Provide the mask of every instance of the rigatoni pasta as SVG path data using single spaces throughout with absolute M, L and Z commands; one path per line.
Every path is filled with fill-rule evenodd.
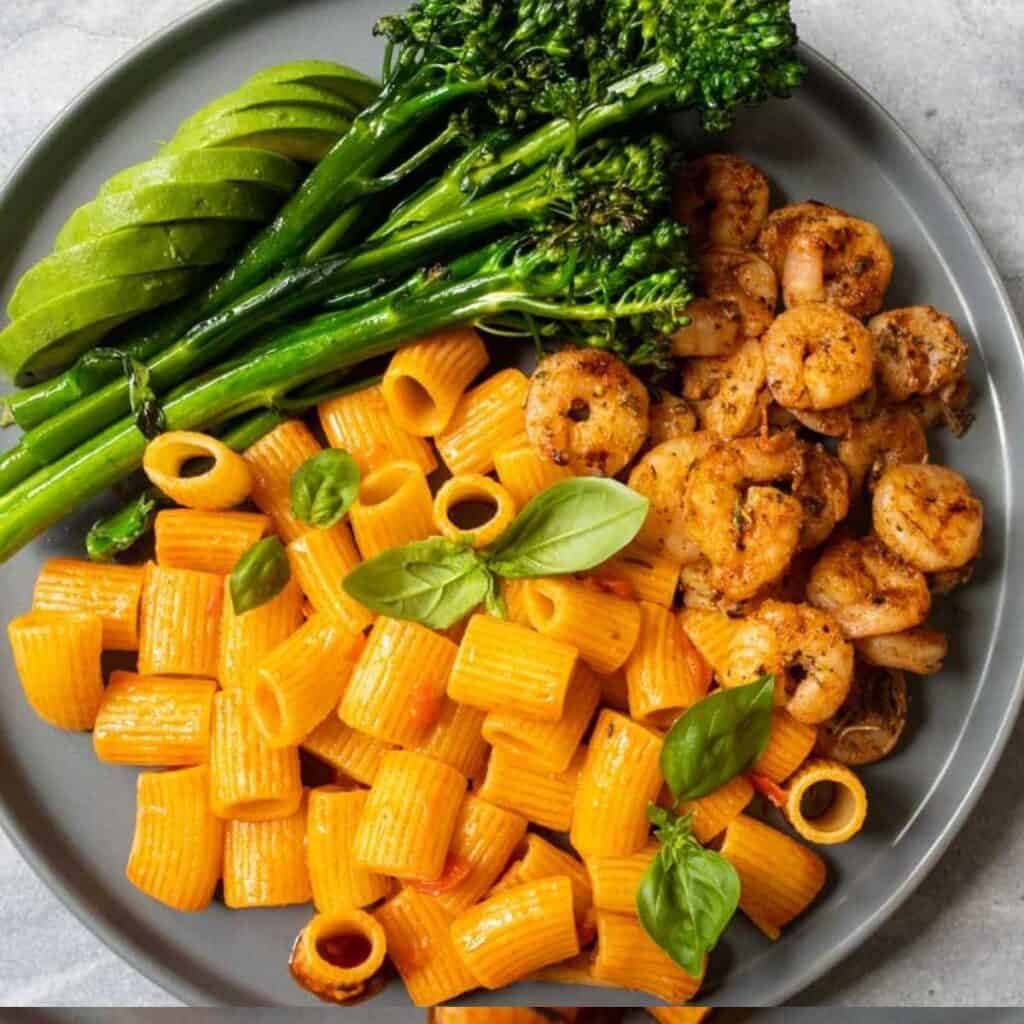
M 775 783 L 783 783 L 805 761 L 814 748 L 817 738 L 817 732 L 813 727 L 797 721 L 785 709 L 776 707 L 772 713 L 772 724 L 768 744 L 753 766 L 753 771 L 765 776 Z
M 494 454 L 494 466 L 499 480 L 512 496 L 518 508 L 522 509 L 543 490 L 572 476 L 570 471 L 541 456 L 537 448 L 522 434 L 501 446 Z
M 444 698 L 441 702 L 438 717 L 429 728 L 424 738 L 416 745 L 416 749 L 449 765 L 468 778 L 475 778 L 482 772 L 488 755 L 488 744 L 482 732 L 487 715 L 479 709 Z
M 594 727 L 586 759 L 581 770 L 573 814 L 570 840 L 573 846 L 585 859 L 595 856 L 629 854 L 643 847 L 648 834 L 647 806 L 657 795 L 662 783 L 660 760 L 662 741 L 656 734 L 616 712 L 605 709 L 601 712 Z
M 516 504 L 510 493 L 491 478 L 478 474 L 460 474 L 451 478 L 440 487 L 435 497 L 433 506 L 434 524 L 440 534 L 451 541 L 467 541 L 477 548 L 486 546 L 495 540 L 505 531 L 515 518 Z M 454 510 L 462 505 L 473 505 L 494 511 L 485 521 L 473 527 L 462 527 L 452 518 Z
M 224 902 L 229 908 L 269 907 L 308 903 L 312 896 L 306 848 L 307 814 L 304 800 L 294 813 L 285 818 L 253 822 L 231 820 L 226 823 L 223 874 Z
M 86 613 L 33 611 L 8 623 L 8 635 L 16 670 L 28 703 L 43 720 L 58 728 L 74 731 L 84 731 L 92 728 L 103 699 L 104 692 L 101 665 L 104 624 L 98 615 Z
M 354 852 L 354 837 L 368 797 L 368 791 L 360 789 L 347 789 L 337 786 L 324 786 L 310 791 L 308 804 L 307 855 L 312 897 L 319 912 L 325 913 L 369 906 L 388 896 L 393 888 L 392 879 L 356 864 Z
M 458 954 L 451 933 L 451 918 L 438 902 L 407 886 L 376 910 L 374 916 L 384 929 L 387 938 L 388 952 L 406 987 L 410 998 L 415 1005 L 423 1007 L 446 1002 L 477 986 L 476 979 Z
M 571 886 L 567 877 L 557 876 L 503 889 L 458 916 L 451 925 L 452 936 L 457 952 L 478 983 L 489 989 L 499 988 L 549 964 L 564 960 L 578 953 L 579 947 Z
M 786 798 L 783 810 L 791 825 L 803 839 L 817 844 L 830 845 L 847 841 L 859 832 L 866 818 L 868 803 L 864 786 L 858 777 L 846 766 L 838 762 L 822 758 L 813 758 L 805 763 L 790 779 L 786 787 Z M 831 789 L 825 806 L 812 816 L 805 808 L 805 802 L 813 797 L 814 787 L 825 786 Z
M 243 512 L 212 512 L 190 509 L 167 509 L 158 513 L 154 522 L 155 550 L 157 563 L 163 567 L 188 569 L 223 575 L 229 575 L 241 557 L 270 530 L 270 517 L 262 514 Z
M 357 499 L 350 509 L 349 518 L 359 551 L 364 559 L 369 559 L 389 549 L 424 539 L 435 532 L 433 518 L 433 500 L 423 471 L 415 462 L 390 462 L 363 478 Z
M 133 765 L 174 767 L 200 764 L 208 760 L 213 699 L 217 684 L 211 680 L 139 676 L 129 672 L 114 672 L 111 676 L 93 726 L 93 744 L 97 758 L 104 763 Z
M 447 426 L 436 438 L 437 448 L 446 466 L 453 475 L 465 473 L 489 473 L 494 467 L 495 452 L 505 444 L 523 435 L 525 428 L 524 406 L 528 389 L 528 379 L 518 369 L 507 369 L 498 372 L 464 395 L 453 413 Z
M 330 714 L 299 744 L 302 748 L 350 779 L 368 786 L 373 783 L 384 755 L 392 746 L 345 724 L 335 714 Z
M 361 910 L 348 910 L 316 915 L 302 931 L 293 950 L 291 965 L 292 973 L 302 985 L 324 1000 L 343 1003 L 360 995 L 382 966 L 387 949 L 387 940 L 383 929 L 375 919 Z
M 336 708 L 353 669 L 355 652 L 359 649 L 361 638 L 327 615 L 317 612 L 286 640 L 265 656 L 252 668 L 246 686 L 247 708 L 271 748 L 294 747 Z
M 177 910 L 191 912 L 203 910 L 211 901 L 220 876 L 223 861 L 224 823 L 211 812 L 209 771 L 206 764 L 167 772 L 143 773 L 138 778 L 135 832 L 126 870 L 128 880 L 148 895 Z
M 151 564 L 147 566 L 142 598 L 138 664 L 139 673 L 146 675 L 180 675 L 194 677 L 216 678 L 220 656 L 220 627 L 224 594 L 224 582 L 221 576 L 192 570 L 164 568 Z
M 145 566 L 99 565 L 74 559 L 56 558 L 46 562 L 38 577 L 34 589 L 32 609 L 41 612 L 65 612 L 95 614 L 101 618 L 103 630 L 103 649 L 110 650 L 136 651 L 139 647 L 139 613 L 145 575 Z
M 407 751 L 390 751 L 384 757 L 355 834 L 354 853 L 356 863 L 370 870 L 406 879 L 434 881 L 442 874 L 456 819 L 466 787 L 466 779 L 449 766 L 417 752 Z
M 560 831 L 567 831 L 572 820 L 580 772 L 586 752 L 581 747 L 565 771 L 559 772 L 548 771 L 514 755 L 499 747 L 492 751 L 479 792 L 483 798 L 522 815 L 531 821 L 543 827 Z
M 405 431 L 421 437 L 434 436 L 442 432 L 450 420 L 465 390 L 487 365 L 489 359 L 486 347 L 476 330 L 470 326 L 458 326 L 432 333 L 400 348 L 392 358 L 382 381 L 382 393 L 392 418 Z
M 778 940 L 782 928 L 804 911 L 816 897 L 824 884 L 826 874 L 824 862 L 816 853 L 781 832 L 746 815 L 740 815 L 727 826 L 720 853 L 735 866 L 741 882 L 740 908 L 769 939 Z
M 621 914 L 637 914 L 637 891 L 644 876 L 660 848 L 659 843 L 651 842 L 634 853 L 617 856 L 599 856 L 588 858 L 586 863 L 593 894 L 593 904 L 597 910 Z
M 448 696 L 453 700 L 487 710 L 504 709 L 548 721 L 555 721 L 562 715 L 569 684 L 576 667 L 577 651 L 571 645 L 544 636 L 524 627 L 483 614 L 475 614 L 471 619 L 461 643 L 448 682 Z
M 247 821 L 261 821 L 288 817 L 298 809 L 302 799 L 302 790 L 298 750 L 294 747 L 275 749 L 269 746 L 247 710 L 245 690 L 221 691 L 215 695 L 210 754 L 211 806 L 216 816 Z
M 147 444 L 143 459 L 143 470 L 153 484 L 175 502 L 188 508 L 212 511 L 229 509 L 245 501 L 253 488 L 252 471 L 244 459 L 220 441 L 208 435 L 185 431 L 172 431 L 160 435 Z M 183 475 L 182 470 L 186 463 L 196 459 L 208 459 L 212 464 L 198 475 Z
M 581 862 L 570 853 L 557 847 L 536 833 L 529 833 L 517 852 L 517 857 L 494 886 L 494 891 L 546 878 L 561 876 L 568 878 L 572 888 L 575 913 L 578 922 L 583 920 L 593 904 L 591 885 L 587 870 Z
M 246 450 L 244 456 L 252 472 L 252 499 L 261 510 L 272 517 L 277 531 L 286 543 L 308 531 L 311 527 L 293 517 L 291 510 L 291 483 L 293 474 L 307 461 L 321 451 L 321 447 L 306 425 L 301 420 L 290 420 L 281 424 Z
M 667 556 L 654 553 L 633 542 L 609 560 L 592 571 L 590 576 L 598 581 L 622 584 L 638 600 L 671 608 L 677 591 L 680 574 L 680 564 Z
M 375 622 L 340 705 L 339 715 L 346 724 L 388 743 L 413 747 L 426 741 L 430 730 L 441 714 L 443 697 L 457 649 L 449 640 L 415 623 L 381 617 Z
M 343 449 L 353 456 L 363 474 L 368 474 L 393 462 L 402 461 L 415 463 L 426 475 L 436 469 L 437 461 L 428 442 L 404 429 L 394 419 L 379 385 L 370 387 L 328 400 L 319 406 L 319 419 L 331 447 Z
M 684 802 L 679 809 L 680 813 L 692 815 L 692 825 L 694 834 L 700 843 L 706 844 L 720 835 L 731 822 L 747 808 L 754 796 L 754 788 L 744 776 L 737 776 L 711 793 L 697 800 Z

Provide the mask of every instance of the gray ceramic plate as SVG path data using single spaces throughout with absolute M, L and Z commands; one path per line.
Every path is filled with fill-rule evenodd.
M 813 51 L 806 51 L 812 74 L 797 98 L 745 114 L 730 139 L 714 142 L 739 150 L 771 175 L 783 199 L 817 198 L 843 206 L 880 224 L 895 248 L 897 270 L 890 303 L 930 302 L 953 313 L 973 342 L 972 378 L 979 392 L 977 425 L 963 442 L 949 444 L 942 457 L 966 473 L 987 504 L 987 544 L 976 580 L 941 613 L 954 629 L 950 662 L 942 676 L 914 686 L 912 727 L 896 756 L 865 773 L 873 805 L 868 826 L 855 842 L 828 853 L 831 881 L 817 905 L 772 946 L 742 920 L 734 925 L 712 961 L 705 998 L 734 1006 L 776 1004 L 791 997 L 865 939 L 905 899 L 955 835 L 993 768 L 1019 706 L 1024 645 L 1022 594 L 1022 547 L 1013 482 L 1021 464 L 1010 455 L 1008 438 L 1024 436 L 1024 387 L 1020 335 L 996 272 L 959 204 L 909 138 L 866 94 Z M 290 944 L 308 915 L 306 908 L 236 914 L 219 907 L 197 917 L 174 914 L 138 893 L 122 878 L 134 816 L 134 772 L 97 765 L 87 736 L 58 735 L 35 719 L 24 703 L 6 649 L 0 653 L 0 804 L 7 829 L 28 861 L 77 914 L 126 959 L 184 1000 L 199 1004 L 307 1005 L 312 1001 L 293 985 L 285 965 Z M 297 58 L 333 58 L 374 72 L 380 52 L 368 34 L 381 0 L 222 0 L 177 24 L 141 48 L 87 91 L 52 127 L 9 181 L 0 203 L 0 277 L 5 297 L 19 273 L 48 250 L 59 224 L 113 170 L 147 157 L 182 117 L 268 63 Z M 43 559 L 58 552 L 79 552 L 82 529 L 96 510 L 84 510 L 78 522 L 56 529 L 4 568 L 0 610 L 5 620 L 28 607 L 35 571 Z M 481 1003 L 642 1005 L 645 1000 L 630 993 L 523 985 L 472 997 Z M 407 1006 L 401 985 L 380 995 L 375 1006 Z

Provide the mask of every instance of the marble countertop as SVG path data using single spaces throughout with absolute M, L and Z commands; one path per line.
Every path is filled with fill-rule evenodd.
M 1018 310 L 1024 312 L 1024 80 L 1018 47 L 1024 35 L 1024 2 L 1012 0 L 792 0 L 803 36 L 862 83 L 910 130 L 961 197 L 1000 266 Z M 957 842 L 903 909 L 860 950 L 801 996 L 802 1005 L 1019 1005 L 1024 1003 L 1024 771 L 1024 725 L 1019 724 L 990 786 Z M 5 0 L 0 25 L 0 173 L 7 174 L 38 133 L 81 88 L 134 44 L 200 4 L 188 0 Z M 176 1001 L 108 950 L 51 895 L 0 833 L 0 1006 L 176 1006 Z

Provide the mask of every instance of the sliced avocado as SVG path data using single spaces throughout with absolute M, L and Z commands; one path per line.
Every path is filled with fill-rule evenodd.
M 311 107 L 351 119 L 359 113 L 360 108 L 339 95 L 315 86 L 289 83 L 285 84 L 273 84 L 257 83 L 247 85 L 214 101 L 182 122 L 177 129 L 178 134 L 190 130 L 211 119 L 247 111 L 279 106 Z
M 219 117 L 201 123 L 193 129 L 180 132 L 162 149 L 161 154 L 179 153 L 188 150 L 228 146 L 267 149 L 304 162 L 318 162 L 326 152 L 350 128 L 350 120 L 313 107 L 282 106 L 262 108 Z
M 244 182 L 263 186 L 283 195 L 291 195 L 301 182 L 304 173 L 296 163 L 277 153 L 248 148 L 224 148 L 194 151 L 155 158 L 129 168 L 113 176 L 100 189 L 99 196 L 161 184 L 181 184 L 210 183 L 223 181 Z
M 0 335 L 0 366 L 17 385 L 26 386 L 64 368 L 83 352 L 94 346 L 101 337 L 118 324 L 135 315 L 172 301 L 194 289 L 206 277 L 201 270 L 175 270 L 147 275 L 139 275 L 98 282 L 64 294 L 10 324 Z
M 210 220 L 269 222 L 280 206 L 279 199 L 265 189 L 242 183 L 220 182 L 221 183 L 178 185 L 172 184 L 156 185 L 132 191 L 113 193 L 83 205 L 71 216 L 59 233 L 55 245 L 56 252 L 128 227 L 179 221 Z
M 130 228 L 65 249 L 38 262 L 20 279 L 8 306 L 9 317 L 16 319 L 64 294 L 101 280 L 172 270 L 222 264 L 251 235 L 251 227 L 244 222 L 224 221 L 184 221 Z
M 352 68 L 332 62 L 317 60 L 303 60 L 280 64 L 257 72 L 249 79 L 247 84 L 284 84 L 289 83 L 313 85 L 338 94 L 354 102 L 361 108 L 367 106 L 377 98 L 381 88 L 380 84 Z

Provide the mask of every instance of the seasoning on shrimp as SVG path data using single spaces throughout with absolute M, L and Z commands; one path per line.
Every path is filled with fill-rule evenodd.
M 761 423 L 769 397 L 766 387 L 766 367 L 761 344 L 756 340 L 749 340 L 740 346 L 735 353 L 727 357 L 690 360 L 683 368 L 683 396 L 693 402 L 703 429 L 715 432 L 726 438 L 739 437 L 756 432 Z
M 645 387 L 616 356 L 606 351 L 570 348 L 542 359 L 532 378 L 526 404 L 526 431 L 531 441 L 546 458 L 578 475 L 595 476 L 614 476 L 632 460 L 646 439 L 649 425 L 649 397 Z
M 872 490 L 883 472 L 891 465 L 928 462 L 927 436 L 920 419 L 907 410 L 885 410 L 872 418 L 851 423 L 847 434 L 838 444 L 837 455 L 849 474 L 854 493 L 859 493 L 864 486 Z
M 924 627 L 919 627 L 898 633 L 867 637 L 854 642 L 859 655 L 873 665 L 909 672 L 924 676 L 934 674 L 940 671 L 948 651 L 948 641 L 945 633 Z
M 800 543 L 801 549 L 813 549 L 824 543 L 838 524 L 847 516 L 850 506 L 850 487 L 848 474 L 842 464 L 821 445 L 802 443 L 801 448 L 803 455 L 801 471 L 792 488 L 793 496 L 800 501 L 804 511 Z
M 691 162 L 677 175 L 673 192 L 673 211 L 676 219 L 688 225 L 695 244 L 745 248 L 754 241 L 768 213 L 770 201 L 770 187 L 765 177 L 750 162 L 731 154 L 712 154 Z
M 667 441 L 695 432 L 698 427 L 697 415 L 691 404 L 684 398 L 665 393 L 650 406 L 650 422 L 649 439 L 652 446 L 657 446 Z

